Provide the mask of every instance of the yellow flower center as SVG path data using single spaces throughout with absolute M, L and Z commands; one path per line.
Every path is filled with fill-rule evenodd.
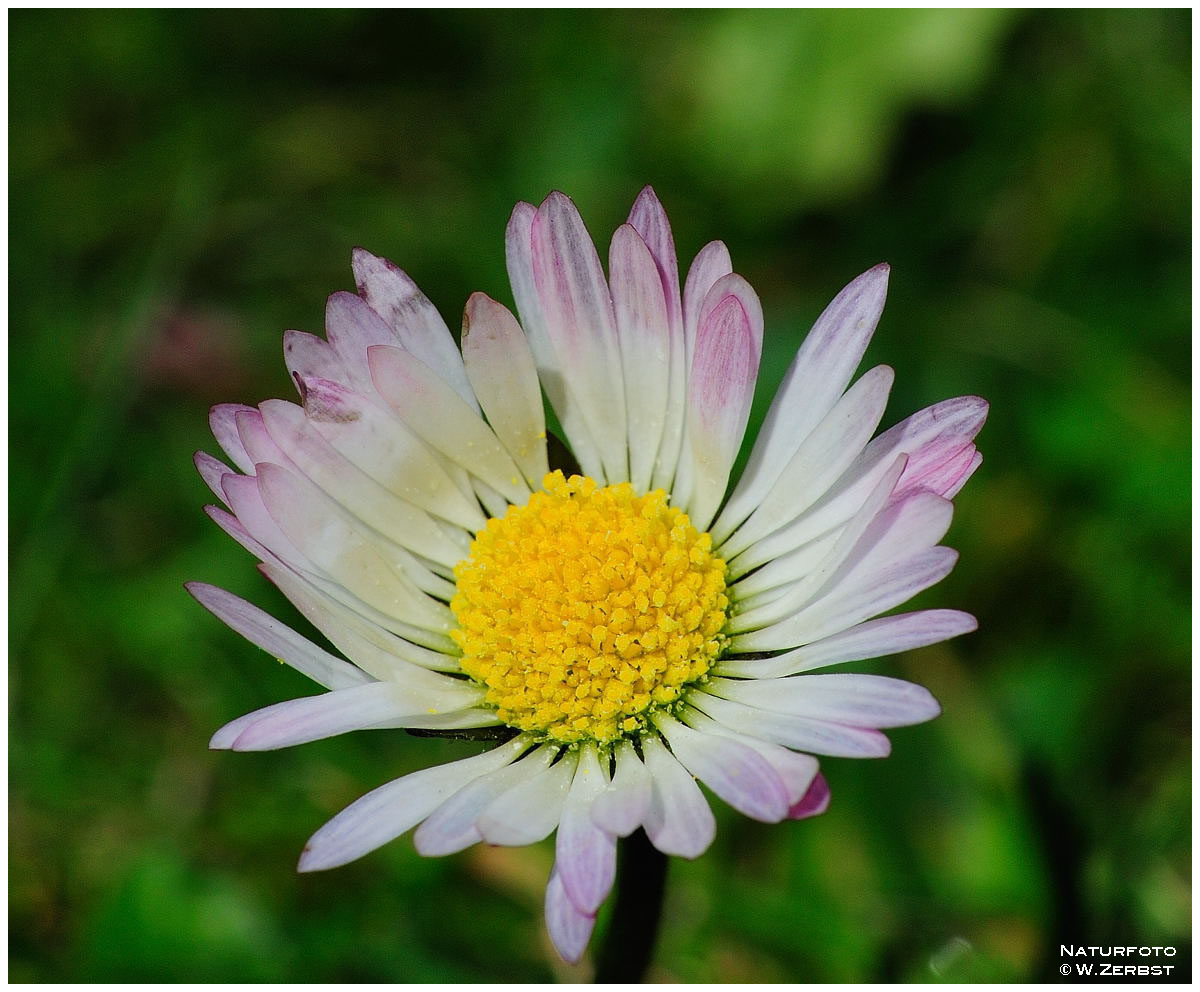
M 684 687 L 704 677 L 722 650 L 728 603 L 724 561 L 712 555 L 710 534 L 698 532 L 684 512 L 669 506 L 663 490 L 637 496 L 628 483 L 598 488 L 594 479 L 552 472 L 543 479 L 544 492 L 534 493 L 526 506 L 511 506 L 503 518 L 492 518 L 476 536 L 469 556 L 455 567 L 457 592 L 450 605 L 460 625 L 451 635 L 463 650 L 462 669 L 488 689 L 487 700 L 505 723 L 565 744 L 590 739 L 604 744 L 645 728 L 647 712 L 678 700 Z

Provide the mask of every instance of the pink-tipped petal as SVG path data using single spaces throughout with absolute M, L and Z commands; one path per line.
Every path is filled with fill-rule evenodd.
M 532 231 L 538 208 L 520 201 L 513 210 L 506 232 L 506 255 L 507 269 L 516 305 L 538 369 L 540 382 L 563 428 L 570 446 L 585 474 L 600 480 L 603 474 L 598 448 L 572 390 L 573 386 L 563 374 L 563 369 L 549 332 L 539 299 L 533 266 Z
M 625 386 L 625 401 L 628 417 L 628 440 L 630 459 L 630 479 L 638 492 L 649 490 L 667 414 L 671 384 L 671 326 L 663 293 L 663 283 L 653 257 L 639 234 L 632 226 L 622 225 L 614 235 L 610 251 L 610 269 L 612 292 Z
M 611 297 L 594 245 L 571 199 L 554 191 L 542 202 L 532 223 L 532 265 L 541 313 L 563 376 L 598 449 L 607 481 L 618 482 L 628 477 L 623 379 Z
M 341 382 L 349 381 L 351 374 L 329 342 L 315 335 L 295 330 L 289 330 L 284 333 L 284 355 L 286 368 L 303 393 L 299 380 L 307 378 L 321 378 Z
M 831 794 L 828 784 L 823 775 L 817 774 L 803 798 L 793 805 L 789 811 L 788 817 L 793 820 L 805 819 L 822 814 L 827 811 L 830 802 Z
M 761 306 L 749 285 L 737 275 L 729 275 L 718 281 L 709 294 L 701 314 L 689 384 L 686 441 L 690 462 L 691 491 L 687 496 L 687 508 L 693 524 L 700 530 L 707 530 L 723 498 L 748 419 L 761 356 L 763 325 Z
M 194 455 L 194 464 L 198 472 L 205 483 L 217 498 L 225 503 L 225 496 L 222 481 L 224 476 L 231 473 L 230 469 L 221 461 L 203 451 L 197 451 Z
M 253 473 L 254 461 L 247 452 L 237 429 L 236 417 L 239 413 L 254 410 L 254 408 L 241 404 L 225 403 L 212 407 L 209 419 L 211 431 L 221 448 L 239 470 L 245 473 Z
M 436 309 L 409 276 L 391 262 L 358 247 L 352 253 L 352 266 L 360 294 L 392 331 L 392 340 L 373 342 L 383 344 L 400 344 L 441 378 L 473 409 L 479 408 L 464 369 L 462 357 L 446 324 Z

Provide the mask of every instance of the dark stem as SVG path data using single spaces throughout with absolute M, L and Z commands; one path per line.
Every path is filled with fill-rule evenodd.
M 667 857 L 653 846 L 643 830 L 639 830 L 619 842 L 619 862 L 616 900 L 608 931 L 598 956 L 594 983 L 633 983 L 642 981 L 651 960 L 660 923 L 667 871 Z

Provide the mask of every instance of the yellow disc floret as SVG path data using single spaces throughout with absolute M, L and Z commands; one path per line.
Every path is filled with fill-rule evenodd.
M 644 728 L 648 710 L 674 703 L 685 686 L 704 677 L 722 650 L 728 603 L 724 561 L 712 555 L 710 534 L 698 532 L 684 512 L 671 506 L 661 489 L 638 497 L 628 483 L 598 488 L 594 479 L 555 472 L 543 479 L 544 492 L 534 493 L 526 506 L 511 506 L 504 517 L 490 519 L 471 545 L 470 556 L 455 567 L 457 593 L 450 604 L 460 626 L 451 635 L 463 650 L 462 670 L 488 688 L 487 700 L 506 724 L 564 743 L 588 740 L 606 743 Z

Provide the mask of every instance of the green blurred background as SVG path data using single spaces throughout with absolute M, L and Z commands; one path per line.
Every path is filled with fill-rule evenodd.
M 212 403 L 292 395 L 279 348 L 285 327 L 320 331 L 326 294 L 352 287 L 348 252 L 358 243 L 398 261 L 454 325 L 471 290 L 508 300 L 502 234 L 513 202 L 567 190 L 604 246 L 643 183 L 653 183 L 671 215 L 684 264 L 708 239 L 722 238 L 765 304 L 768 332 L 755 424 L 812 319 L 847 280 L 882 259 L 894 265 L 889 306 L 867 360 L 898 368 L 887 423 L 946 396 L 978 392 L 992 401 L 982 468 L 962 495 L 949 542 L 963 551 L 957 571 L 922 601 L 976 612 L 978 634 L 865 667 L 922 681 L 944 702 L 943 718 L 894 735 L 895 756 L 883 762 L 826 761 L 834 805 L 818 820 L 766 827 L 720 808 L 718 841 L 698 863 L 675 862 L 654 979 L 689 981 L 1055 980 L 1061 942 L 1175 945 L 1190 972 L 1190 12 L 875 12 L 10 13 L 10 979 L 34 981 L 521 981 L 587 977 L 555 961 L 539 919 L 551 848 L 478 849 L 444 860 L 419 859 L 407 838 L 335 872 L 299 877 L 293 865 L 310 832 L 361 793 L 401 773 L 472 751 L 472 746 L 376 731 L 268 754 L 209 753 L 208 735 L 231 717 L 311 688 L 202 611 L 180 588 L 190 578 L 221 584 L 289 618 L 296 615 L 200 510 L 210 496 L 190 465 Z

